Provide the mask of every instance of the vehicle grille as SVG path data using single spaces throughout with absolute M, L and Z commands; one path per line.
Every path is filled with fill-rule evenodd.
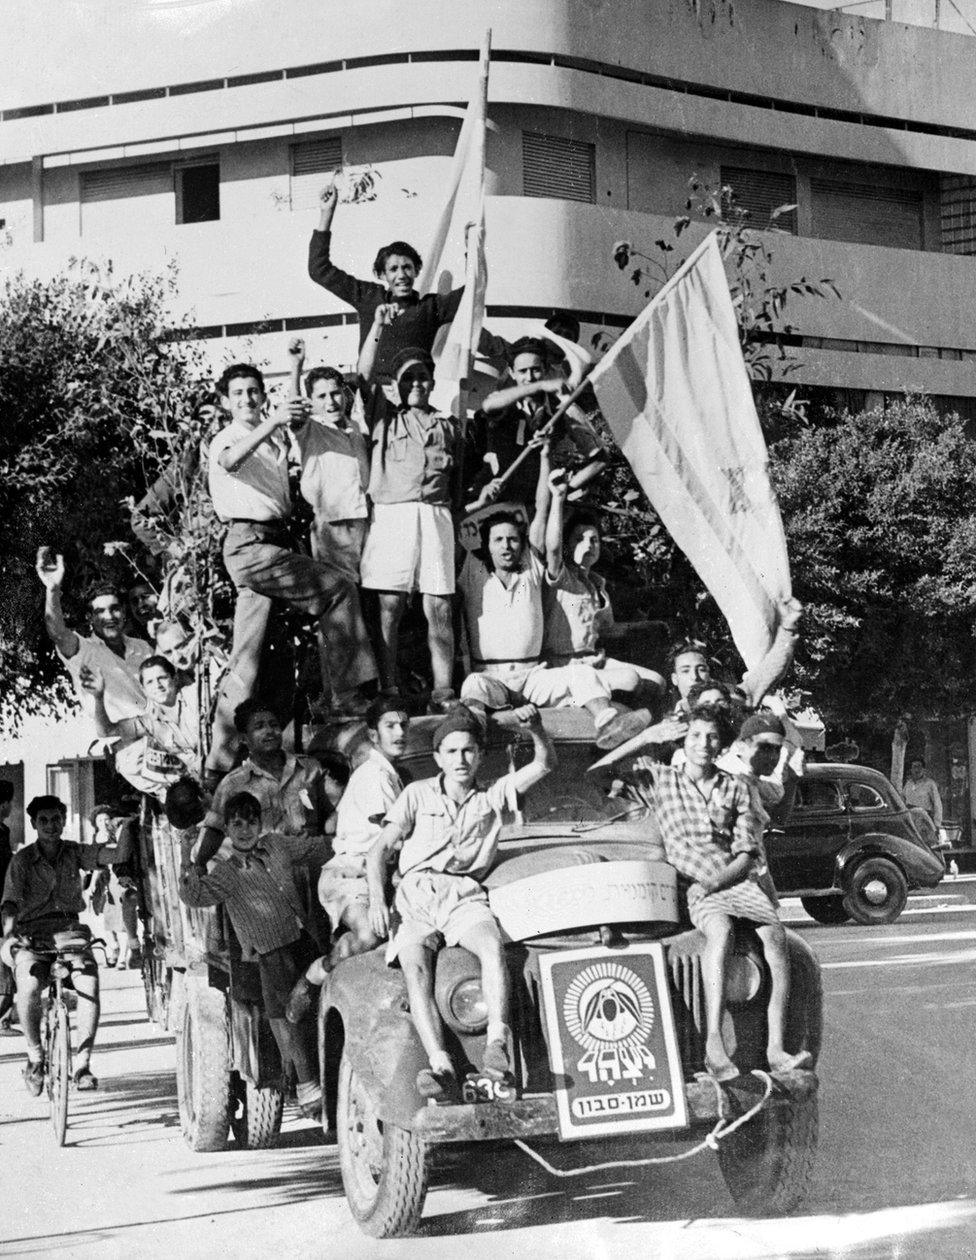
M 705 1017 L 704 996 L 699 955 L 685 955 L 671 949 L 669 953 L 670 985 L 679 1051 L 686 1075 L 692 1074 L 703 1066 Z

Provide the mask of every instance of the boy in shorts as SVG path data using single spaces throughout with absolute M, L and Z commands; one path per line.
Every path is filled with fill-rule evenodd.
M 342 928 L 349 929 L 337 938 L 329 954 L 317 959 L 295 984 L 286 1013 L 291 1022 L 298 1022 L 309 1009 L 316 988 L 342 959 L 374 949 L 382 940 L 373 930 L 369 910 L 369 893 L 366 875 L 366 857 L 381 831 L 386 815 L 405 787 L 400 761 L 407 749 L 408 714 L 399 699 L 381 696 L 370 705 L 365 719 L 371 748 L 365 760 L 353 771 L 338 806 L 333 854 L 321 872 L 318 885 L 319 901 L 329 917 L 334 938 Z
M 475 780 L 485 750 L 482 724 L 461 704 L 435 730 L 432 741 L 433 756 L 441 772 L 438 776 L 408 785 L 387 815 L 387 822 L 367 857 L 370 922 L 379 939 L 388 934 L 391 920 L 384 893 L 387 858 L 399 847 L 400 882 L 393 902 L 398 919 L 388 947 L 388 963 L 398 959 L 403 970 L 411 1015 L 430 1064 L 417 1074 L 417 1092 L 428 1099 L 447 1101 L 458 1099 L 458 1085 L 433 993 L 435 955 L 441 936 L 448 945 L 461 945 L 479 958 L 488 1017 L 483 1069 L 486 1076 L 500 1081 L 510 1073 L 509 980 L 501 934 L 480 880 L 494 864 L 500 829 L 519 809 L 519 798 L 555 768 L 556 756 L 535 705 L 525 705 L 513 713 L 533 742 L 534 760 L 482 789 Z
M 285 1008 L 294 983 L 320 949 L 307 930 L 307 916 L 296 878 L 300 865 L 322 866 L 330 854 L 325 837 L 262 832 L 262 808 L 256 796 L 243 791 L 231 795 L 224 806 L 223 821 L 234 850 L 228 860 L 217 862 L 211 871 L 188 861 L 192 832 L 187 835 L 179 897 L 190 907 L 225 905 L 246 959 L 257 959 L 264 1007 L 284 1063 L 295 1064 L 298 1102 L 305 1117 L 317 1116 L 322 1108 L 314 1030 L 307 1023 L 296 1029 L 285 1019 Z
M 687 891 L 690 920 L 706 937 L 702 963 L 706 1010 L 705 1069 L 719 1081 L 732 1080 L 740 1074 L 728 1054 L 722 1035 L 725 1006 L 725 972 L 733 934 L 733 918 L 754 923 L 770 972 L 767 1043 L 767 1061 L 772 1072 L 784 1072 L 810 1065 L 809 1052 L 789 1054 L 784 1047 L 785 1019 L 789 995 L 790 967 L 785 934 L 775 905 L 759 881 L 766 860 L 762 843 L 762 820 L 751 788 L 744 779 L 717 768 L 716 758 L 732 741 L 732 730 L 725 712 L 713 706 L 700 706 L 690 711 L 684 743 L 685 761 L 679 768 L 641 758 L 631 789 L 639 800 L 653 810 L 660 826 L 668 861 L 692 883 Z

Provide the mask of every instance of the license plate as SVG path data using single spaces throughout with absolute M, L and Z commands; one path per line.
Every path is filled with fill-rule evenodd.
M 688 1124 L 682 1070 L 675 1033 L 663 947 L 660 943 L 643 943 L 616 952 L 598 946 L 541 955 L 540 972 L 551 1069 L 554 1075 L 560 1138 L 566 1140 L 643 1131 L 683 1128 Z

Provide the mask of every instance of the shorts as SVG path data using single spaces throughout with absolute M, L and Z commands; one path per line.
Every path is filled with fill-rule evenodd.
M 283 1019 L 290 994 L 297 980 L 320 954 L 318 947 L 312 938 L 304 931 L 296 941 L 259 956 L 258 963 L 264 1012 L 269 1019 Z
M 322 869 L 318 883 L 318 899 L 328 916 L 334 936 L 342 924 L 344 914 L 350 906 L 361 905 L 364 909 L 369 907 L 369 891 L 365 874 L 366 866 L 366 857 L 337 855 L 326 862 Z
M 702 889 L 700 885 L 692 884 L 688 891 L 688 907 L 690 920 L 696 928 L 701 928 L 707 919 L 719 915 L 746 920 L 762 925 L 774 925 L 780 922 L 778 911 L 766 893 L 753 879 L 749 878 L 729 888 L 707 894 Z
M 394 905 L 400 921 L 394 930 L 387 948 L 386 961 L 391 964 L 404 946 L 420 945 L 432 950 L 437 949 L 437 936 L 442 934 L 448 946 L 457 945 L 468 932 L 484 925 L 489 925 L 499 932 L 497 921 L 489 908 L 487 892 L 478 882 L 468 876 L 429 871 L 414 871 L 405 875 L 397 888 Z
M 91 931 L 85 926 L 75 921 L 50 930 L 42 928 L 38 930 L 21 929 L 23 935 L 29 939 L 30 944 L 18 948 L 14 958 L 13 974 L 18 987 L 24 986 L 29 978 L 39 979 L 42 984 L 47 983 L 53 958 L 46 956 L 47 951 L 54 950 L 59 944 L 64 945 L 66 938 L 72 938 L 82 947 L 71 951 L 65 956 L 71 971 L 94 976 L 98 975 L 97 961 L 90 947 L 81 941 L 91 939 Z
M 384 591 L 409 593 L 417 590 L 426 595 L 450 596 L 455 592 L 455 529 L 450 509 L 445 506 L 414 502 L 391 504 L 375 504 L 361 563 L 361 581 L 364 588 Z

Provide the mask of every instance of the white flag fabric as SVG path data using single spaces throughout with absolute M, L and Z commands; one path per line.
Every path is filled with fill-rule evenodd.
M 426 252 L 424 267 L 418 286 L 420 293 L 447 292 L 463 283 L 466 289 L 452 324 L 441 329 L 434 348 L 439 389 L 435 394 L 456 389 L 457 383 L 467 375 L 472 354 L 476 351 L 484 318 L 487 272 L 485 260 L 485 179 L 486 98 L 488 65 L 487 48 L 483 51 L 478 89 L 467 108 L 459 136 L 448 181 L 445 204 Z
M 783 525 L 768 473 L 768 456 L 739 342 L 736 318 L 716 236 L 711 233 L 608 352 L 590 376 L 605 419 L 657 514 L 720 607 L 747 668 L 753 668 L 769 649 L 779 618 L 778 604 L 791 596 L 790 573 Z

